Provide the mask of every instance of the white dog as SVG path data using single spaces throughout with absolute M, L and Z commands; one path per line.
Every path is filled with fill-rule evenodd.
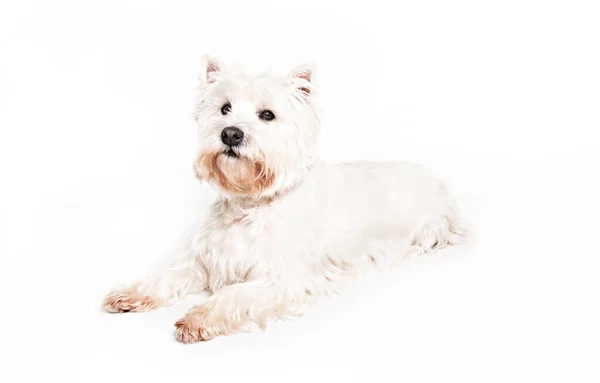
M 110 293 L 104 300 L 104 308 L 110 312 L 146 311 L 170 304 L 187 294 L 208 291 L 213 293 L 206 303 L 193 307 L 186 316 L 176 322 L 176 337 L 185 344 L 265 326 L 269 321 L 302 313 L 317 300 L 339 290 L 347 282 L 364 272 L 396 264 L 409 254 L 419 254 L 460 242 L 465 238 L 466 228 L 443 184 L 422 167 L 405 163 L 381 163 L 359 162 L 328 166 L 317 159 L 315 150 L 320 123 L 316 102 L 317 90 L 314 84 L 314 68 L 309 65 L 300 67 L 285 76 L 266 74 L 252 76 L 224 66 L 213 58 L 205 57 L 205 68 L 201 77 L 200 95 L 195 108 L 201 147 L 194 166 L 197 177 L 216 188 L 220 196 L 212 205 L 209 215 L 202 225 L 194 229 L 180 252 L 166 269 L 147 279 Z

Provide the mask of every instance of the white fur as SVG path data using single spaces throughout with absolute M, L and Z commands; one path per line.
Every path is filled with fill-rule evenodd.
M 105 302 L 106 309 L 113 312 L 140 311 L 172 303 L 187 294 L 207 290 L 213 293 L 208 302 L 192 309 L 188 315 L 177 323 L 177 339 L 192 342 L 247 329 L 281 317 L 300 314 L 317 300 L 335 292 L 354 277 L 371 270 L 396 264 L 409 254 L 419 254 L 462 241 L 467 230 L 443 184 L 422 167 L 406 163 L 357 162 L 338 165 L 327 165 L 317 160 L 315 148 L 320 127 L 313 65 L 299 67 L 286 76 L 267 74 L 252 76 L 231 68 L 227 69 L 215 59 L 206 58 L 196 110 L 200 143 L 199 158 L 208 153 L 224 153 L 226 149 L 219 136 L 225 126 L 236 126 L 245 133 L 244 143 L 236 151 L 238 158 L 216 154 L 216 166 L 226 176 L 248 178 L 248 169 L 240 165 L 242 157 L 251 163 L 261 162 L 272 177 L 265 187 L 250 191 L 236 191 L 223 186 L 200 161 L 195 164 L 196 175 L 217 190 L 221 196 L 212 204 L 208 218 L 192 229 L 181 250 L 169 267 L 151 278 L 110 294 Z M 257 114 L 264 109 L 272 110 L 277 117 L 272 121 L 261 121 Z M 231 113 L 221 115 L 221 108 L 226 101 L 232 103 Z M 140 303 L 142 299 L 154 301 L 150 306 Z

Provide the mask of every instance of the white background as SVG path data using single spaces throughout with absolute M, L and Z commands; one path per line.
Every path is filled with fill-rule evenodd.
M 2 381 L 84 382 L 267 381 L 286 382 L 399 381 L 408 382 L 584 382 L 600 380 L 600 267 L 598 246 L 600 183 L 600 15 L 596 1 L 334 1 L 144 1 L 2 1 L 0 12 L 0 250 Z M 238 335 L 189 346 L 174 341 L 172 324 L 199 298 L 191 298 L 180 305 L 145 314 L 111 315 L 100 312 L 100 302 L 110 287 L 142 277 L 177 241 L 184 228 L 215 196 L 194 179 L 191 167 L 197 142 L 191 112 L 203 53 L 285 71 L 308 60 L 317 62 L 325 121 L 320 142 L 321 157 L 332 162 L 352 160 L 408 160 L 428 165 L 449 181 L 464 211 L 476 229 L 476 241 L 438 255 L 411 259 L 400 267 L 360 281 L 340 295 L 318 305 L 303 318 L 275 324 L 265 332 Z

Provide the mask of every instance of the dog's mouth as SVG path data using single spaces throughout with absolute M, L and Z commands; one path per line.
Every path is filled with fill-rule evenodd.
M 224 153 L 227 157 L 234 158 L 238 158 L 239 156 L 232 148 L 228 148 Z

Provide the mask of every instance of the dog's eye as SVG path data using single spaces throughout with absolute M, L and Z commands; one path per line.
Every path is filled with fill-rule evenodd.
M 274 119 L 275 117 L 274 113 L 272 111 L 268 110 L 264 110 L 260 112 L 259 117 L 261 119 L 266 121 L 270 121 Z
M 231 105 L 228 101 L 227 103 L 223 105 L 221 109 L 221 113 L 224 115 L 228 114 L 231 110 Z

